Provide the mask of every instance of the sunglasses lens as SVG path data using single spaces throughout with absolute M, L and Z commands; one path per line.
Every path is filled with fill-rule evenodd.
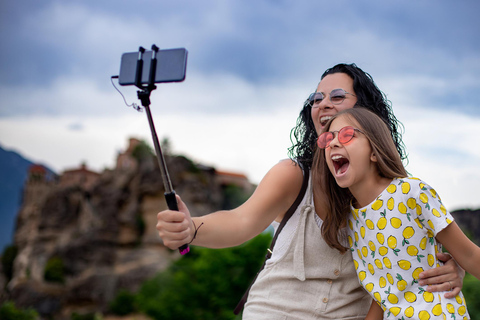
M 324 149 L 328 147 L 330 143 L 333 139 L 333 133 L 329 132 L 325 132 L 321 134 L 318 139 L 317 142 L 318 147 Z
M 338 104 L 342 102 L 343 102 L 346 97 L 346 92 L 342 89 L 334 89 L 330 94 L 330 98 L 332 103 L 334 104 Z
M 353 138 L 354 134 L 355 131 L 353 127 L 349 126 L 343 128 L 339 131 L 338 136 L 339 142 L 343 144 L 347 143 Z
M 324 98 L 323 94 L 319 92 L 315 92 L 317 93 L 312 94 L 312 100 L 314 104 L 318 104 L 321 103 L 321 102 Z

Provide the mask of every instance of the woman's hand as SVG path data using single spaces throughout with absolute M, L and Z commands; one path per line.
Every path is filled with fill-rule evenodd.
M 419 278 L 420 278 L 419 285 L 428 285 L 427 290 L 429 292 L 434 292 L 449 291 L 443 296 L 446 298 L 453 298 L 460 293 L 463 285 L 463 279 L 465 276 L 465 272 L 448 253 L 439 253 L 436 254 L 439 261 L 445 262 L 444 266 L 433 268 L 420 273 Z
M 185 204 L 178 195 L 176 197 L 179 211 L 169 210 L 162 211 L 157 214 L 157 221 L 156 228 L 160 237 L 163 241 L 164 245 L 173 250 L 178 248 L 183 245 L 188 243 L 192 240 L 194 232 L 195 232 L 189 210 Z

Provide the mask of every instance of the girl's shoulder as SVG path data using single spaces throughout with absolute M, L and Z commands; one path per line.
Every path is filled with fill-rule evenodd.
M 434 190 L 428 183 L 421 179 L 416 177 L 403 177 L 401 178 L 394 178 L 388 188 L 392 190 L 399 191 L 403 194 L 407 194 L 416 195 L 420 194 L 425 191 Z

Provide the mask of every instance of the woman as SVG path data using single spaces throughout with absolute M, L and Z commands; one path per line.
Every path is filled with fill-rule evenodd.
M 383 95 L 370 76 L 355 65 L 338 64 L 324 73 L 315 93 L 307 100 L 302 110 L 293 133 L 297 142 L 290 150 L 291 159 L 281 161 L 270 169 L 253 194 L 244 204 L 232 210 L 215 212 L 201 217 L 191 218 L 186 205 L 178 198 L 179 211 L 164 210 L 158 214 L 157 230 L 165 245 L 174 250 L 186 243 L 212 248 L 232 247 L 241 244 L 265 230 L 274 220 L 278 222 L 296 199 L 303 184 L 303 168 L 311 168 L 316 139 L 330 117 L 342 110 L 352 108 L 356 105 L 366 105 L 388 123 L 400 155 L 405 158 L 398 128 L 398 123 Z M 321 224 L 326 218 L 325 203 L 321 198 L 313 204 L 311 188 L 307 188 L 306 194 L 278 237 L 273 253 L 251 288 L 243 315 L 245 319 L 363 319 L 368 310 L 370 299 L 357 281 L 351 256 L 328 246 L 323 239 Z M 446 290 L 454 286 L 452 294 L 460 292 L 463 277 L 455 262 L 450 260 L 446 266 L 425 272 L 424 277 L 427 284 L 441 283 L 429 288 L 435 291 Z M 439 259 L 449 259 L 448 255 Z

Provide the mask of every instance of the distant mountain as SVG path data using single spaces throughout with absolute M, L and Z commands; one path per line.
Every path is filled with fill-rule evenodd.
M 33 163 L 14 151 L 5 150 L 0 145 L 0 232 L 0 255 L 3 251 L 4 247 L 12 243 L 16 215 L 21 206 L 23 186 L 28 174 L 28 169 Z

